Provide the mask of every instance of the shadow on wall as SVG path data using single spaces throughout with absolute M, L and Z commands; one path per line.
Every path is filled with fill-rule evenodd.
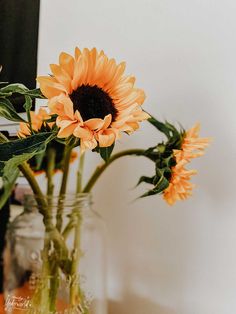
M 177 314 L 175 310 L 160 305 L 152 302 L 151 300 L 139 296 L 137 295 L 132 294 L 128 295 L 121 301 L 120 302 L 116 301 L 109 300 L 108 306 L 108 310 L 109 314 L 131 314 L 129 313 L 136 314 Z

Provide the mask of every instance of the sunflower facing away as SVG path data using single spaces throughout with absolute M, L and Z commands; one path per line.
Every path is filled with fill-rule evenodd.
M 66 138 L 73 134 L 76 137 L 80 139 L 81 150 L 93 149 L 97 146 L 102 147 L 109 147 L 121 136 L 121 130 L 129 134 L 139 128 L 139 122 L 147 119 L 150 116 L 142 110 L 141 105 L 143 104 L 145 97 L 143 90 L 134 87 L 135 79 L 133 76 L 124 76 L 125 63 L 116 64 L 115 59 L 110 59 L 105 55 L 103 51 L 98 52 L 94 47 L 92 50 L 86 48 L 81 51 L 76 47 L 74 57 L 66 53 L 62 52 L 59 58 L 59 65 L 55 64 L 50 65 L 52 76 L 41 76 L 37 78 L 41 90 L 45 97 L 49 99 L 48 105 L 52 113 L 58 115 L 56 123 L 59 128 L 58 137 L 62 138 Z
M 22 138 L 29 136 L 33 133 L 43 132 L 50 131 L 55 123 L 53 122 L 47 122 L 51 117 L 48 112 L 45 108 L 41 107 L 38 112 L 30 111 L 31 128 L 29 123 L 20 122 L 19 126 L 18 135 L 21 139 Z M 55 172 L 62 169 L 62 165 L 63 153 L 66 146 L 54 140 L 48 144 L 44 157 L 39 159 L 41 164 L 38 164 L 38 160 L 35 156 L 28 161 L 30 165 L 35 174 L 40 174 L 46 171 L 47 165 L 47 155 L 48 149 L 54 149 L 57 153 L 55 159 Z M 70 162 L 73 163 L 79 155 L 77 153 L 74 149 L 71 153 Z
M 183 200 L 187 198 L 192 195 L 192 190 L 195 186 L 190 182 L 191 176 L 198 172 L 195 170 L 187 170 L 186 166 L 192 159 L 204 155 L 204 149 L 209 145 L 210 139 L 208 138 L 200 138 L 199 135 L 200 128 L 200 124 L 197 124 L 189 130 L 185 132 L 181 145 L 181 149 L 172 150 L 176 161 L 176 165 L 171 169 L 171 176 L 170 180 L 169 185 L 163 192 L 163 197 L 168 204 L 172 205 L 178 200 Z
M 44 129 L 46 130 L 51 128 L 54 123 L 48 123 L 45 121 L 51 118 L 46 109 L 42 108 L 40 108 L 38 112 L 39 113 L 37 113 L 33 111 L 30 112 L 31 123 L 32 131 L 36 132 L 40 131 Z M 18 136 L 21 137 L 25 137 L 31 135 L 31 131 L 30 127 L 28 123 L 20 122 L 19 127 Z

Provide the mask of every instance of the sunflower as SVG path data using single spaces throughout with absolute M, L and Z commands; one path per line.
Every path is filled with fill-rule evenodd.
M 116 139 L 120 138 L 122 131 L 130 134 L 139 128 L 139 122 L 147 119 L 150 116 L 142 110 L 141 105 L 143 104 L 145 97 L 143 90 L 134 87 L 135 79 L 133 76 L 124 76 L 125 67 L 125 63 L 116 64 L 115 59 L 110 59 L 105 55 L 103 51 L 98 52 L 94 47 L 92 50 L 86 48 L 81 51 L 76 46 L 74 57 L 62 51 L 59 57 L 59 65 L 55 64 L 50 65 L 52 76 L 41 76 L 37 78 L 41 91 L 45 97 L 49 99 L 48 105 L 52 113 L 58 115 L 56 123 L 59 128 L 58 138 L 66 138 L 72 135 L 80 139 L 81 150 L 93 149 L 97 146 L 102 147 L 107 147 L 112 145 Z
M 42 128 L 46 129 L 47 128 L 51 128 L 53 124 L 54 123 L 48 123 L 45 121 L 51 118 L 51 117 L 45 108 L 40 108 L 37 114 L 35 111 L 30 111 L 31 127 L 30 129 L 30 127 L 29 123 L 20 122 L 19 127 L 18 136 L 21 137 L 25 137 L 31 135 L 31 128 L 32 128 L 32 131 L 37 132 L 41 130 L 42 130 Z
M 195 185 L 190 182 L 191 176 L 198 172 L 195 170 L 187 170 L 186 165 L 194 158 L 201 157 L 204 153 L 204 149 L 209 145 L 210 139 L 208 138 L 200 138 L 199 135 L 200 128 L 200 124 L 196 124 L 189 130 L 184 133 L 180 149 L 174 149 L 173 153 L 176 163 L 176 165 L 171 168 L 171 175 L 169 185 L 163 192 L 163 197 L 168 204 L 172 205 L 178 200 L 184 200 L 192 195 L 192 191 Z

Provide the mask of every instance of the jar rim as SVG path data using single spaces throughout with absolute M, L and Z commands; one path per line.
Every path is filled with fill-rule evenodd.
M 38 196 L 33 194 L 34 193 L 28 193 L 24 195 L 24 200 L 23 202 L 25 209 L 30 209 L 39 208 L 39 206 L 37 200 L 42 200 L 42 199 L 46 200 L 52 211 L 59 205 L 62 205 L 68 208 L 74 207 L 77 206 L 90 206 L 92 203 L 92 197 L 91 193 L 67 193 L 60 195 L 55 195 L 49 196 L 45 195 L 45 198 L 39 197 Z

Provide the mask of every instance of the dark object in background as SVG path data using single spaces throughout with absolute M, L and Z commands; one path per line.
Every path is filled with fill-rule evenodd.
M 2 65 L 2 70 L 0 74 L 0 82 L 18 83 L 22 83 L 31 89 L 34 89 L 36 85 L 35 76 L 36 78 L 37 62 L 38 28 L 39 24 L 39 10 L 40 0 L 0 0 L 0 65 Z M 2 254 L 4 246 L 4 242 L 6 229 L 9 218 L 9 201 L 0 213 L 0 292 L 2 292 L 3 273 L 2 260 Z M 18 112 L 23 112 L 24 97 L 15 94 L 12 100 Z M 4 127 L 0 123 L 0 131 L 4 131 Z
M 36 85 L 37 57 L 38 34 L 39 14 L 39 0 L 0 0 L 0 59 L 0 65 L 2 65 L 2 70 L 0 74 L 0 82 L 18 83 L 22 83 L 30 89 L 34 89 Z M 17 96 L 17 99 L 13 100 L 13 105 L 14 103 L 18 112 L 23 111 L 22 106 L 24 102 L 24 97 Z
M 0 291 L 1 293 L 3 289 L 2 285 L 3 277 L 3 257 L 2 253 L 4 249 L 5 243 L 5 239 L 6 227 L 8 223 L 10 216 L 10 201 L 8 201 L 0 211 L 0 222 L 1 226 L 0 231 L 0 253 L 1 251 L 0 260 L 0 281 L 1 279 L 0 286 Z

